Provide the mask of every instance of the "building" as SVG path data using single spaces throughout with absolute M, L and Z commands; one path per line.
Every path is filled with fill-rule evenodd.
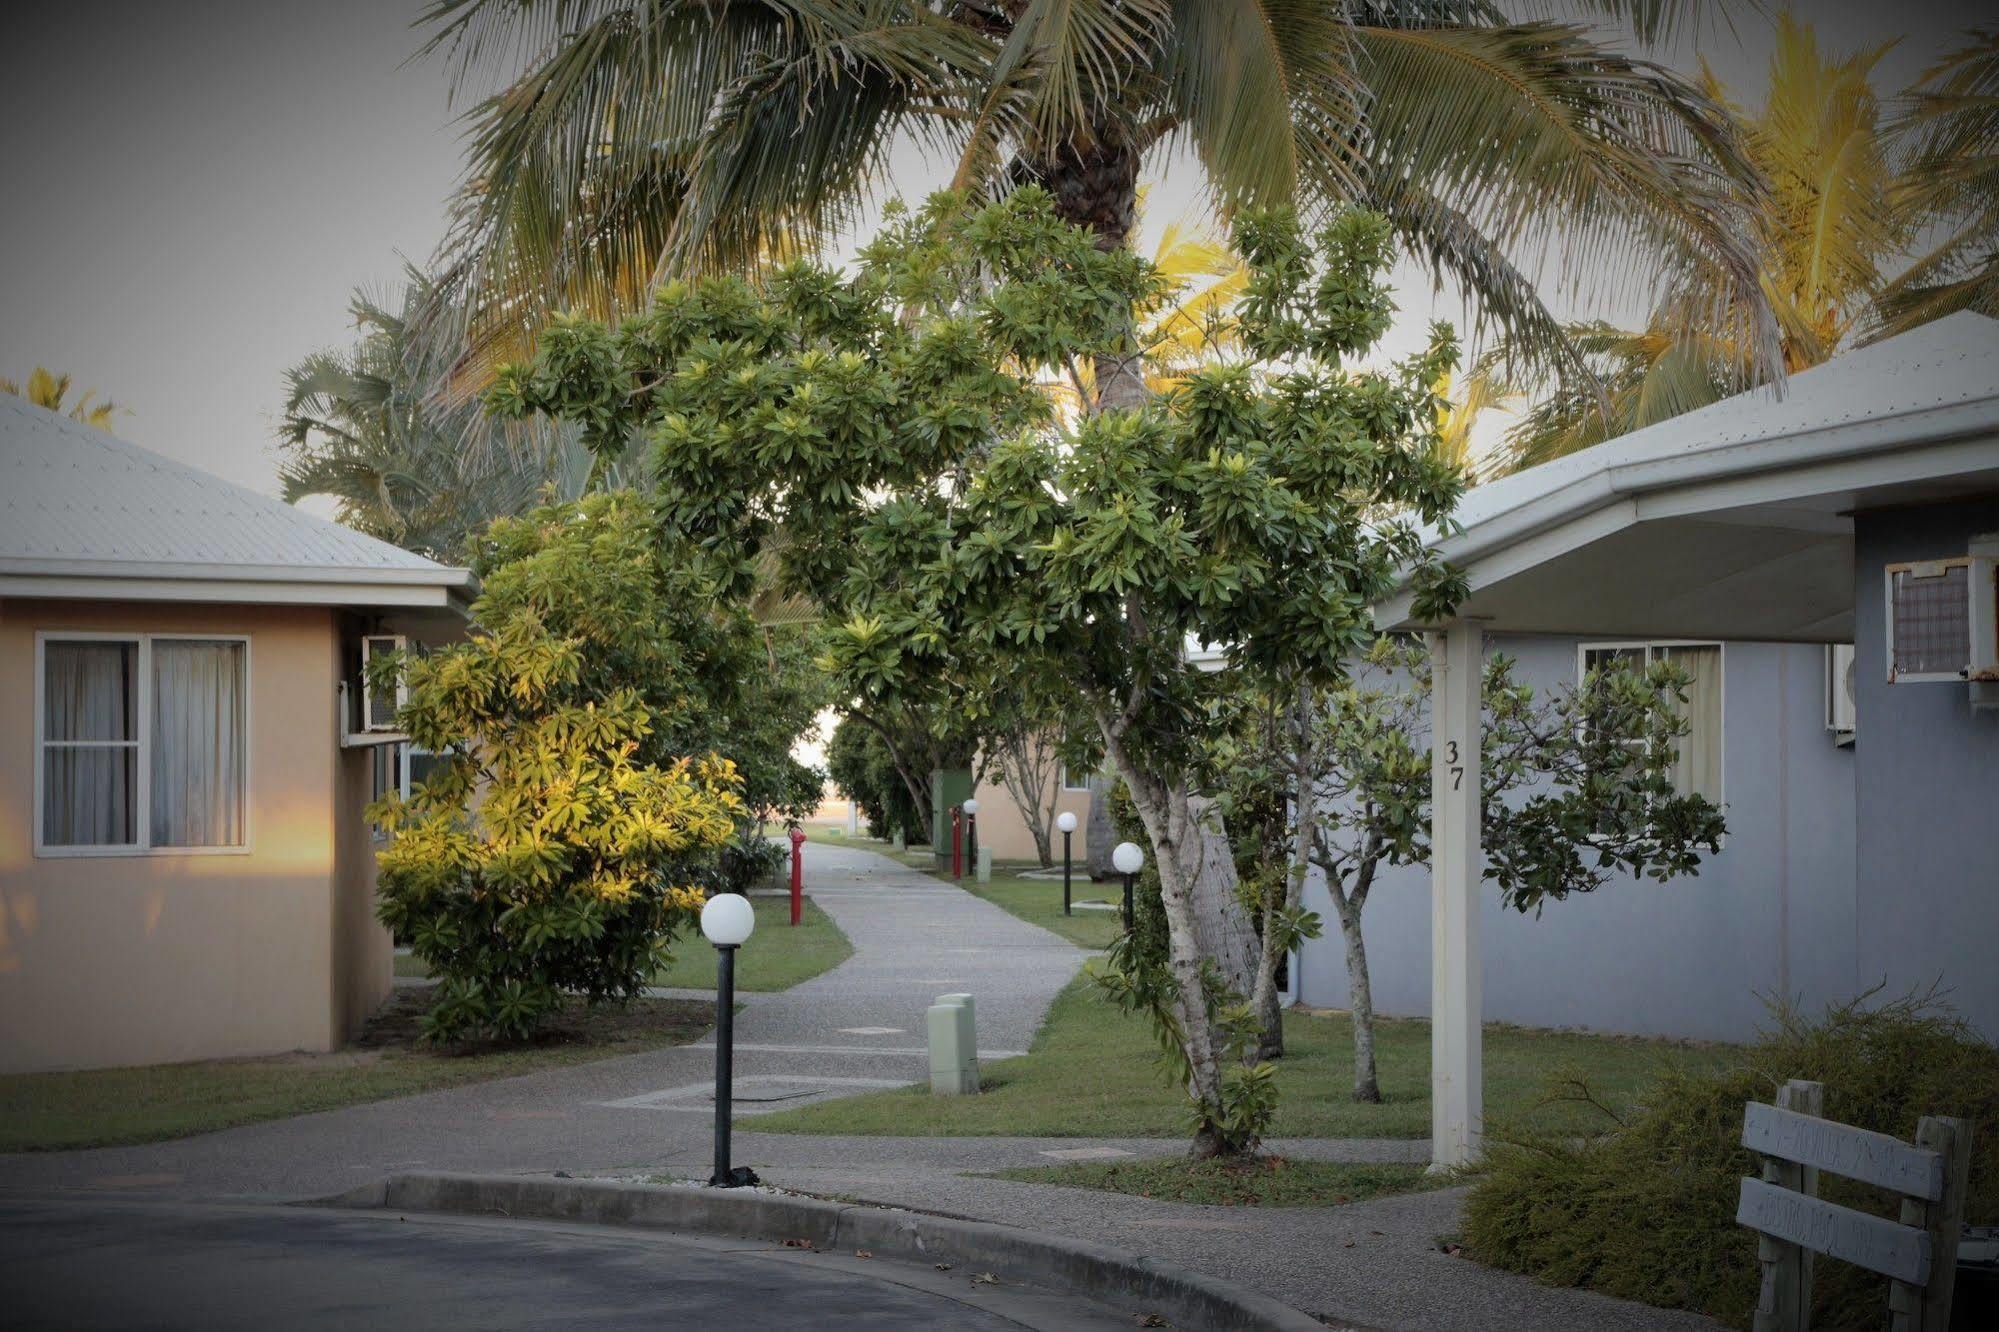
M 1034 860 L 1039 856 L 1034 834 L 1022 809 L 1002 780 L 996 763 L 988 763 L 974 794 L 977 801 L 979 846 L 989 849 L 996 860 Z M 1063 837 L 1054 824 L 1060 813 L 1072 813 L 1078 822 L 1071 838 L 1071 854 L 1078 871 L 1087 864 L 1091 791 L 1088 774 L 1073 773 L 1051 755 L 1040 766 L 1047 770 L 1038 805 L 1055 864 L 1061 864 Z
M 1470 595 L 1447 625 L 1418 622 L 1405 593 L 1376 608 L 1378 625 L 1432 636 L 1433 864 L 1426 894 L 1421 873 L 1376 887 L 1364 927 L 1381 1011 L 1433 1014 L 1434 1158 L 1450 1164 L 1475 1154 L 1479 1129 L 1479 1018 L 1578 1023 L 1709 1036 L 1749 1035 L 1759 990 L 1812 1004 L 1942 987 L 1948 1001 L 1986 1035 L 1999 1037 L 1999 833 L 1999 572 L 1999 322 L 1962 313 L 1792 377 L 1785 392 L 1755 391 L 1474 490 L 1459 507 L 1460 530 L 1438 545 L 1469 578 Z M 1475 682 L 1488 641 L 1518 653 L 1543 683 L 1570 677 L 1585 647 L 1712 645 L 1720 742 L 1713 762 L 1732 832 L 1700 879 L 1663 885 L 1618 883 L 1520 919 L 1482 890 Z M 1825 651 L 1852 643 L 1852 749 L 1842 754 L 1826 730 Z M 1300 958 L 1305 999 L 1344 1002 L 1338 945 L 1325 941 Z
M 364 649 L 393 647 L 395 635 L 436 642 L 462 632 L 471 576 L 306 514 L 7 395 L 0 395 L 0 1072 L 115 1066 L 337 1047 L 392 987 L 392 942 L 374 918 L 373 836 L 362 811 L 375 792 L 403 778 L 383 699 L 364 707 L 359 676 Z

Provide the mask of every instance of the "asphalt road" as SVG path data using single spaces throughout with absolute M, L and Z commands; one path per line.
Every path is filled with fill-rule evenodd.
M 0 1202 L 0 1281 L 5 1281 L 6 1327 L 82 1329 L 376 1328 L 390 1326 L 436 1329 L 639 1328 L 1097 1329 L 1130 1326 L 1130 1318 L 1071 1297 L 972 1280 L 979 1274 L 714 1238 L 510 1220 L 344 1212 L 315 1208 L 64 1199 Z

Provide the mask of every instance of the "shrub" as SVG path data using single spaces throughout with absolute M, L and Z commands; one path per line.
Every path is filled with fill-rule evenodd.
M 1825 1117 L 1909 1140 L 1924 1115 L 1955 1115 L 1975 1121 L 1967 1221 L 1999 1221 L 1999 1051 L 1925 997 L 1869 1007 L 1864 997 L 1811 1022 L 1779 1010 L 1769 1031 L 1733 1067 L 1707 1074 L 1666 1072 L 1649 1100 L 1614 1129 L 1585 1141 L 1496 1131 L 1467 1204 L 1465 1241 L 1477 1259 L 1554 1284 L 1580 1286 L 1665 1307 L 1693 1309 L 1746 1329 L 1751 1324 L 1760 1280 L 1754 1233 L 1733 1223 L 1740 1177 L 1757 1173 L 1759 1160 L 1739 1145 L 1745 1102 L 1773 1100 L 1776 1087 L 1795 1077 L 1823 1083 Z M 1851 1265 L 1822 1257 L 1815 1266 L 1813 1328 L 1878 1328 L 1886 1310 L 1886 1281 Z M 1879 1190 L 1822 1174 L 1821 1197 L 1892 1217 L 1891 1200 Z M 1571 1095 L 1587 1096 L 1587 1088 L 1574 1081 Z
M 369 814 L 394 835 L 378 856 L 379 916 L 441 982 L 425 1035 L 440 1041 L 479 1036 L 524 1039 L 575 994 L 592 1003 L 629 1000 L 667 960 L 670 938 L 695 922 L 717 854 L 745 818 L 736 768 L 723 758 L 678 750 L 681 735 L 699 732 L 698 647 L 717 617 L 675 589 L 655 551 L 645 504 L 623 493 L 549 507 L 492 526 L 477 568 L 484 582 L 472 639 L 391 669 L 405 670 L 410 695 L 398 718 L 412 739 L 441 759 L 406 801 L 392 791 Z

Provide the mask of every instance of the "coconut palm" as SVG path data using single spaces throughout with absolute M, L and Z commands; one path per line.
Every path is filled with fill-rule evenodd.
M 436 359 L 446 343 L 428 336 L 424 322 L 436 307 L 436 286 L 412 270 L 394 309 L 357 291 L 350 307 L 361 335 L 352 348 L 311 354 L 285 372 L 285 407 L 279 430 L 281 491 L 289 503 L 313 494 L 331 496 L 341 522 L 398 545 L 446 560 L 461 553 L 466 537 L 496 516 L 523 512 L 549 488 L 568 497 L 585 486 L 591 459 L 569 432 L 541 421 L 520 428 L 496 423 L 477 402 L 449 402 L 437 390 L 449 368 Z
M 897 180 L 904 191 L 941 183 L 980 193 L 1033 181 L 1049 189 L 1062 216 L 1121 246 L 1133 226 L 1141 165 L 1178 151 L 1196 158 L 1215 205 L 1292 201 L 1310 214 L 1361 202 L 1388 214 L 1409 251 L 1477 297 L 1476 308 L 1544 362 L 1574 357 L 1527 269 L 1530 256 L 1559 253 L 1557 278 L 1598 286 L 1643 272 L 1680 303 L 1774 357 L 1774 330 L 1755 280 L 1752 173 L 1728 118 L 1697 86 L 1611 49 L 1574 24 L 1514 17 L 1491 0 L 1355 0 L 1350 4 L 1181 0 L 436 0 L 426 49 L 452 52 L 460 75 L 499 73 L 505 86 L 470 113 L 469 164 L 448 252 L 479 342 L 468 372 L 524 354 L 549 309 L 612 315 L 637 307 L 659 275 L 713 265 L 741 268 L 772 248 L 817 244 L 848 229 L 883 182 L 891 144 L 913 141 L 941 166 L 931 181 Z M 1602 0 L 1569 6 L 1628 19 L 1647 37 L 1686 5 Z M 1113 366 L 1105 396 L 1144 394 L 1139 373 Z
M 35 405 L 59 413 L 66 412 L 73 420 L 108 431 L 116 413 L 122 409 L 112 401 L 93 402 L 94 391 L 86 391 L 73 403 L 67 401 L 72 379 L 68 373 L 56 374 L 39 365 L 29 375 L 25 389 L 15 380 L 0 378 L 0 392 L 24 398 Z
M 1768 189 L 1758 219 L 1761 265 L 1758 280 L 1778 324 L 1782 366 L 1792 372 L 1822 363 L 1871 328 L 1888 269 L 1905 249 L 1912 233 L 1889 120 L 1871 82 L 1886 45 L 1838 56 L 1822 50 L 1812 29 L 1787 13 L 1779 15 L 1766 99 L 1753 115 L 1730 102 L 1710 73 L 1703 80 L 1710 101 L 1725 106 Z M 1511 467 L 1530 466 L 1715 401 L 1766 377 L 1755 347 L 1669 299 L 1637 330 L 1592 321 L 1570 326 L 1570 340 L 1592 372 L 1590 379 L 1553 384 L 1508 434 Z M 1502 345 L 1486 364 L 1521 358 Z
M 1999 29 L 1972 32 L 1970 43 L 1923 76 L 1907 95 L 1898 128 L 1913 137 L 1908 204 L 1941 236 L 1882 293 L 1880 304 L 1885 332 L 1898 332 L 1963 309 L 1999 317 Z

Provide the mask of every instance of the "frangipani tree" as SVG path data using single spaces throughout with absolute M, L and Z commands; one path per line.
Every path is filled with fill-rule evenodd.
M 1218 720 L 1219 677 L 1188 661 L 1190 641 L 1224 644 L 1233 669 L 1275 681 L 1338 680 L 1342 661 L 1373 639 L 1368 607 L 1403 569 L 1417 568 L 1426 612 L 1447 612 L 1458 587 L 1427 555 L 1416 524 L 1443 521 L 1460 487 L 1433 449 L 1437 381 L 1456 355 L 1447 329 L 1411 360 L 1377 373 L 1353 366 L 1387 328 L 1392 306 L 1380 283 L 1391 257 L 1389 224 L 1371 213 L 1345 214 L 1312 240 L 1288 214 L 1245 217 L 1235 240 L 1251 274 L 1238 307 L 1242 359 L 1193 371 L 1167 394 L 1072 420 L 1057 419 L 1036 380 L 1125 350 L 1131 328 L 1170 297 L 1150 263 L 1061 222 L 1048 195 L 1026 188 L 982 209 L 942 195 L 916 214 L 896 213 L 849 277 L 797 262 L 756 283 L 727 278 L 665 285 L 651 312 L 612 329 L 582 320 L 555 326 L 533 365 L 503 372 L 491 398 L 506 413 L 551 412 L 579 424 L 590 446 L 616 454 L 642 439 L 653 449 L 661 526 L 706 555 L 720 584 L 749 582 L 757 555 L 781 529 L 784 577 L 826 607 L 822 662 L 858 697 L 892 697 L 993 667 L 1075 700 L 1084 740 L 1102 751 L 1130 791 L 1156 858 L 1168 925 L 1173 1032 L 1184 1057 L 1199 1152 L 1235 1151 L 1253 1144 L 1261 1122 L 1231 1109 L 1222 1034 L 1250 981 L 1208 928 L 1240 905 L 1199 901 L 1203 758 Z

